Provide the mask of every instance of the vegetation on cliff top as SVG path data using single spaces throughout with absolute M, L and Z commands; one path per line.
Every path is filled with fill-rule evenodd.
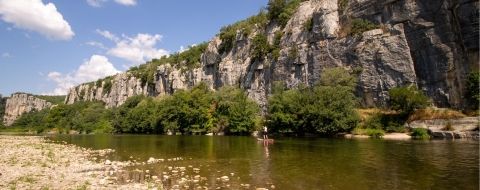
M 65 100 L 65 97 L 67 97 L 63 95 L 61 96 L 56 96 L 40 95 L 36 95 L 34 96 L 40 99 L 46 100 L 46 101 L 51 103 L 55 105 L 63 104 Z
M 301 2 L 306 0 L 270 0 L 266 9 L 267 10 L 261 10 L 257 15 L 250 17 L 246 19 L 230 25 L 224 27 L 220 30 L 219 37 L 222 41 L 219 47 L 219 53 L 221 54 L 230 52 L 235 46 L 237 35 L 242 35 L 245 37 L 247 37 L 255 30 L 263 31 L 267 25 L 272 22 L 275 22 L 283 28 L 285 26 L 297 9 Z M 259 34 L 254 37 L 257 37 L 264 34 Z

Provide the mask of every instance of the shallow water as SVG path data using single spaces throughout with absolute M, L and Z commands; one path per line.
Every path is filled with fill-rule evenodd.
M 253 187 L 265 187 L 269 188 L 273 185 L 278 189 L 350 189 L 354 190 L 389 189 L 479 189 L 479 141 L 464 140 L 460 141 L 442 140 L 420 141 L 415 140 L 403 141 L 396 141 L 365 139 L 288 138 L 276 139 L 274 143 L 267 145 L 251 137 L 209 136 L 165 136 L 143 135 L 58 135 L 50 138 L 94 149 L 102 149 L 109 148 L 117 151 L 108 158 L 112 160 L 129 160 L 131 156 L 138 161 L 147 161 L 150 157 L 166 159 L 170 158 L 181 157 L 183 161 L 171 162 L 161 162 L 153 165 L 143 166 L 159 174 L 169 166 L 181 166 L 186 167 L 190 165 L 201 169 L 201 175 L 207 177 L 209 186 L 214 187 L 219 183 L 214 179 L 224 176 L 230 176 L 233 188 L 241 184 L 249 184 Z

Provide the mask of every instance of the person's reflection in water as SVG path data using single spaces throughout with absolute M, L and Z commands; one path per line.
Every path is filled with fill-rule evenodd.
M 271 158 L 270 157 L 269 148 L 269 142 L 267 141 L 263 141 L 264 147 L 264 151 L 267 159 Z

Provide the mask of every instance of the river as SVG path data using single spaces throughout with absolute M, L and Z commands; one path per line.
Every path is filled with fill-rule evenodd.
M 249 184 L 251 188 L 258 187 L 281 189 L 348 189 L 356 190 L 389 189 L 479 189 L 479 142 L 472 140 L 453 141 L 449 140 L 412 140 L 400 141 L 376 139 L 338 139 L 316 138 L 277 138 L 273 144 L 265 144 L 251 137 L 219 136 L 166 136 L 144 135 L 58 135 L 49 138 L 93 149 L 116 149 L 115 153 L 107 159 L 123 161 L 133 159 L 146 162 L 150 157 L 168 159 L 180 157 L 182 161 L 170 162 L 166 161 L 143 167 L 159 175 L 171 166 L 196 167 L 200 169 L 200 174 L 206 177 L 208 186 L 215 187 L 219 185 L 218 178 L 222 176 L 230 176 L 233 190 L 241 184 Z

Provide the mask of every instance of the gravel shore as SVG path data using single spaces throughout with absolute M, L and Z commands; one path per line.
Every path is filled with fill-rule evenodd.
M 28 136 L 0 136 L 0 189 L 162 189 L 162 185 L 159 181 L 155 182 L 129 183 L 118 184 L 116 178 L 118 171 L 122 171 L 122 165 L 129 165 L 120 163 L 114 164 L 99 162 L 100 158 L 114 151 L 109 149 L 103 150 L 91 150 L 72 145 L 51 142 L 42 137 Z

